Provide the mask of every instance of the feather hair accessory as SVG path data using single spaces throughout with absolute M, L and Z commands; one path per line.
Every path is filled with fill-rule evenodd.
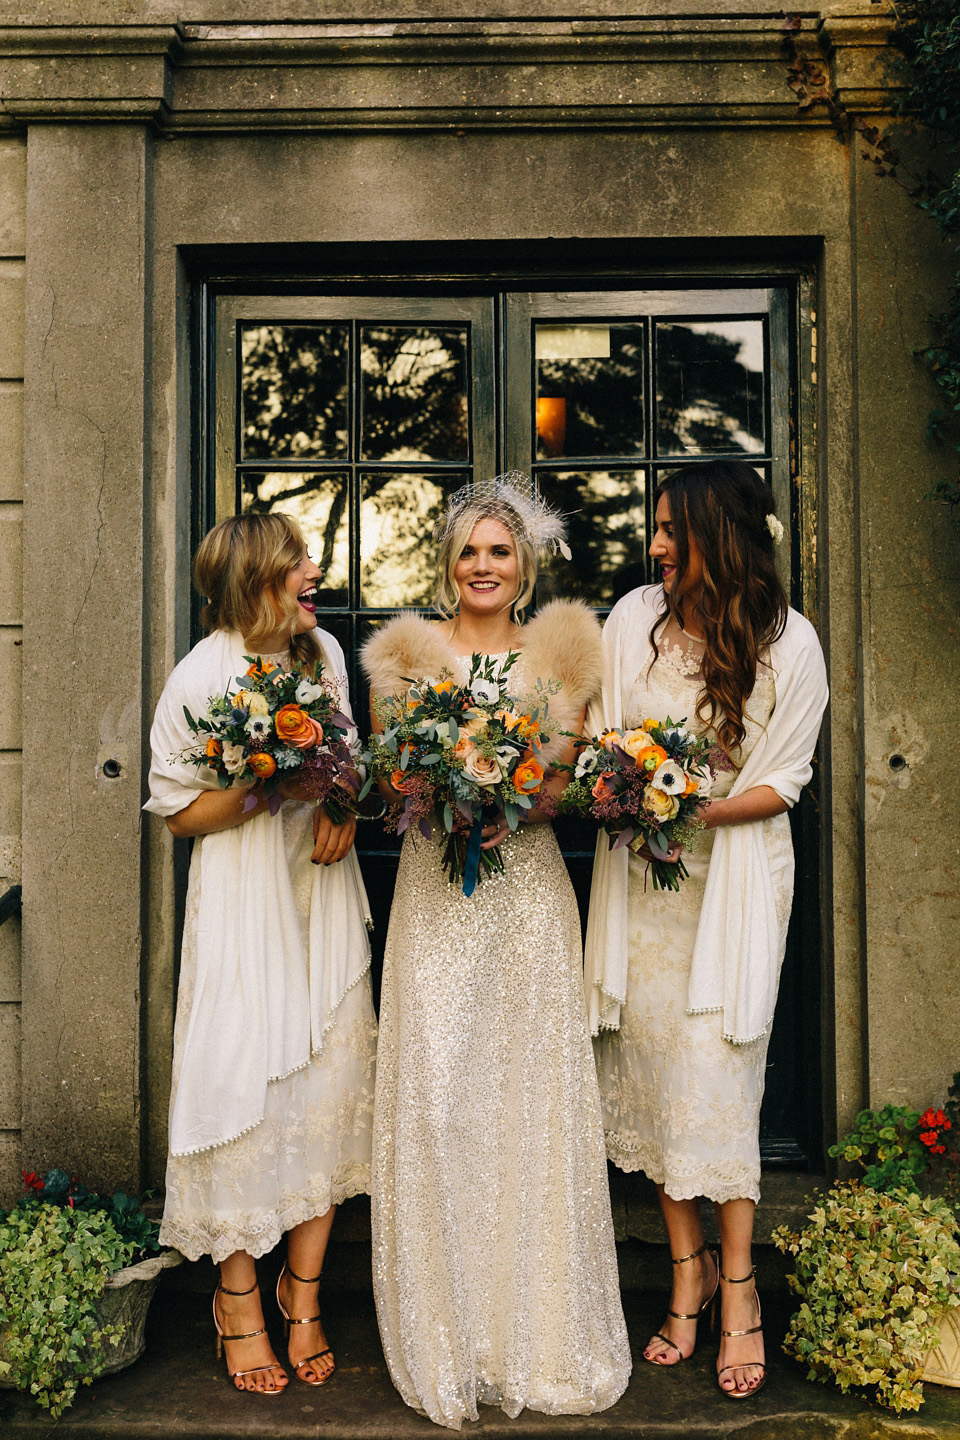
M 513 535 L 525 537 L 538 553 L 549 549 L 571 561 L 572 555 L 566 540 L 566 526 L 564 518 L 544 501 L 536 486 L 524 472 L 513 470 L 489 479 L 466 485 L 453 493 L 448 502 L 446 513 L 435 529 L 434 539 L 441 544 L 457 523 L 460 516 L 467 507 L 476 512 L 479 518 L 498 519 Z

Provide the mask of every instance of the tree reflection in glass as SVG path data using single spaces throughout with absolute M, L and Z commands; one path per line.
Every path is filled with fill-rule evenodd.
M 349 325 L 243 325 L 241 343 L 241 459 L 252 460 L 348 458 L 348 387 Z
M 347 474 L 327 471 L 310 474 L 289 472 L 246 472 L 242 476 L 241 509 L 262 513 L 282 511 L 293 516 L 300 525 L 314 561 L 324 572 L 321 584 L 321 602 L 328 606 L 346 606 L 349 602 L 349 528 L 348 507 L 349 485 Z
M 468 461 L 469 455 L 467 383 L 467 328 L 384 326 L 361 326 L 361 457 L 366 460 L 416 461 Z
M 538 459 L 624 455 L 628 456 L 644 454 L 644 405 L 645 325 L 641 322 L 621 324 L 536 324 L 535 337 L 537 369 L 536 415 L 536 455 Z
M 656 331 L 657 400 L 657 454 L 760 453 L 766 449 L 764 379 L 764 325 L 761 319 L 658 324 Z
M 547 557 L 541 565 L 538 584 L 538 603 L 557 595 L 580 598 L 590 605 L 609 606 L 624 591 L 646 580 L 645 470 L 609 470 L 586 472 L 537 472 L 542 496 L 567 517 L 568 540 L 574 559 L 568 563 L 560 557 Z
M 466 471 L 440 476 L 401 472 L 368 472 L 361 476 L 360 530 L 361 602 L 365 608 L 394 608 L 431 605 L 436 591 L 436 546 L 432 535 L 448 495 L 469 481 Z

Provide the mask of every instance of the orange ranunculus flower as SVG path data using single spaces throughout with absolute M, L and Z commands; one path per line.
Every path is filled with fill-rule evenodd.
M 540 724 L 530 716 L 525 715 L 521 717 L 519 732 L 522 738 L 528 741 L 537 737 L 540 732 Z
M 453 680 L 445 680 L 432 683 L 430 688 L 437 693 L 449 693 L 455 688 Z
M 222 743 L 211 735 L 206 742 L 206 756 L 212 758 L 222 754 Z
M 513 782 L 517 790 L 527 793 L 531 793 L 540 789 L 543 782 L 544 774 L 543 766 L 529 753 L 517 766 L 513 775 Z
M 253 772 L 261 779 L 269 779 L 275 772 L 277 767 L 274 758 L 267 752 L 258 752 L 249 756 L 248 763 Z
M 408 794 L 411 789 L 409 772 L 397 768 L 391 773 L 390 780 L 390 784 L 393 789 L 402 794 Z
M 697 793 L 699 789 L 699 780 L 688 774 L 686 780 L 686 784 L 684 792 L 684 797 Z
M 287 744 L 302 749 L 318 744 L 315 724 L 311 719 L 300 707 L 291 704 L 283 706 L 277 713 L 274 722 L 277 735 Z
M 596 779 L 591 789 L 591 793 L 593 797 L 599 800 L 611 799 L 615 792 L 610 788 L 607 782 L 613 778 L 614 772 L 602 772 Z
M 249 666 L 245 672 L 246 675 L 254 678 L 258 678 L 269 674 L 279 667 L 272 661 L 265 661 L 259 657 L 256 661 Z
M 637 766 L 650 773 L 656 771 L 660 765 L 668 760 L 667 752 L 661 747 L 656 745 L 652 745 L 640 751 L 635 757 Z
M 600 740 L 603 748 L 609 750 L 615 745 L 622 746 L 623 740 L 623 736 L 618 732 L 614 730 L 607 730 L 602 733 Z
M 511 711 L 500 709 L 494 713 L 494 718 L 499 720 L 503 723 L 505 730 L 509 733 L 513 731 L 521 722 L 523 717 L 518 715 Z

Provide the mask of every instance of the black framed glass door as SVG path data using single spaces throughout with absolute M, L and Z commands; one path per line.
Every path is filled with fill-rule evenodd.
M 509 287 L 478 279 L 475 295 L 437 283 L 406 295 L 381 295 L 359 280 L 333 294 L 212 294 L 208 377 L 211 495 L 216 518 L 243 509 L 284 509 L 297 516 L 325 573 L 322 624 L 336 635 L 347 653 L 357 716 L 365 711 L 366 693 L 355 659 L 369 628 L 403 607 L 430 607 L 435 579 L 433 528 L 451 489 L 509 468 L 533 475 L 545 497 L 567 515 L 573 562 L 550 558 L 542 568 L 537 597 L 580 596 L 603 616 L 621 593 L 654 578 L 646 550 L 655 488 L 664 471 L 705 458 L 737 456 L 749 460 L 770 483 L 784 521 L 795 509 L 790 467 L 796 452 L 797 337 L 801 320 L 797 285 L 729 283 L 667 288 L 565 289 Z M 820 1160 L 819 961 L 815 915 L 818 895 L 816 814 L 809 801 L 794 812 L 799 885 L 770 1053 L 760 1146 L 767 1162 L 801 1167 Z M 374 825 L 363 827 L 358 843 L 382 951 L 399 845 Z M 591 829 L 563 821 L 557 831 L 585 916 L 593 848 Z M 798 534 L 790 526 L 777 558 L 789 591 Z

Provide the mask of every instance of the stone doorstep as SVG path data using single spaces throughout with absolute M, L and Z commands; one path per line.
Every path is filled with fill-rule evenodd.
M 57 1440 L 248 1440 L 425 1440 L 445 1433 L 405 1406 L 391 1384 L 381 1352 L 369 1282 L 369 1247 L 359 1242 L 340 1241 L 328 1259 L 329 1286 L 323 1308 L 339 1368 L 328 1386 L 313 1390 L 291 1378 L 288 1391 L 275 1399 L 237 1393 L 228 1382 L 223 1363 L 216 1361 L 210 1307 L 215 1271 L 206 1261 L 163 1273 L 148 1321 L 146 1353 L 133 1367 L 81 1390 L 73 1407 L 56 1423 L 27 1396 L 0 1390 L 0 1440 L 38 1440 L 56 1431 Z M 769 1368 L 767 1385 L 753 1401 L 731 1402 L 720 1394 L 715 1383 L 716 1340 L 703 1325 L 695 1357 L 681 1366 L 664 1370 L 638 1361 L 625 1396 L 607 1412 L 590 1417 L 550 1417 L 525 1411 L 514 1421 L 485 1406 L 479 1421 L 460 1432 L 495 1440 L 588 1440 L 592 1437 L 639 1437 L 647 1440 L 723 1440 L 727 1437 L 775 1440 L 960 1440 L 960 1392 L 930 1385 L 920 1413 L 899 1417 L 827 1386 L 806 1382 L 802 1369 L 779 1349 L 792 1307 L 785 1289 L 761 1287 Z M 633 1243 L 620 1247 L 622 1270 L 649 1265 L 660 1270 L 657 1290 L 625 1288 L 624 1303 L 635 1356 L 664 1319 L 666 1250 Z M 276 1251 L 259 1266 L 267 1320 L 278 1355 L 284 1355 L 282 1331 L 272 1292 L 280 1264 Z

